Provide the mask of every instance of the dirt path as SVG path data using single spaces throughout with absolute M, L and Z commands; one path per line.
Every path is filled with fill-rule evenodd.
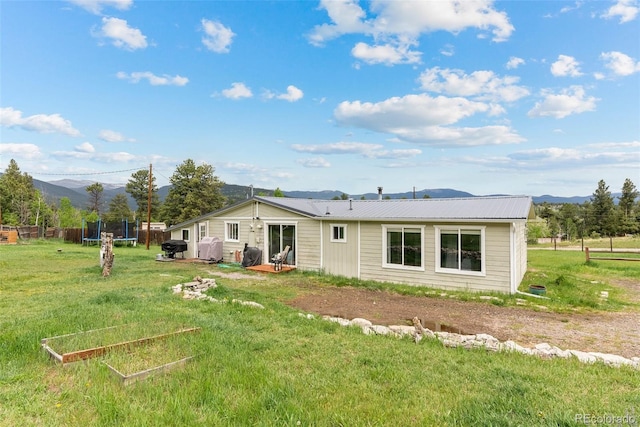
M 381 325 L 410 324 L 410 319 L 417 316 L 427 323 L 437 323 L 454 327 L 467 334 L 487 333 L 501 340 L 512 340 L 527 348 L 543 342 L 560 348 L 616 354 L 626 357 L 640 357 L 640 313 L 634 312 L 586 314 L 561 314 L 538 311 L 522 307 L 502 307 L 482 302 L 465 302 L 452 299 L 404 296 L 386 292 L 344 287 L 315 288 L 287 303 L 291 306 L 314 314 L 336 316 L 350 319 L 360 317 Z

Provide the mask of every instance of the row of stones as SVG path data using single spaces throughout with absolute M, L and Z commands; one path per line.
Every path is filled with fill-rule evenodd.
M 355 318 L 351 320 L 339 317 L 323 316 L 324 320 L 335 322 L 343 326 L 353 326 L 360 327 L 363 333 L 369 335 L 393 335 L 399 337 L 412 336 L 417 344 L 423 337 L 437 339 L 446 347 L 481 348 L 498 352 L 515 352 L 527 355 L 537 356 L 544 359 L 576 357 L 581 363 L 590 363 L 601 362 L 607 365 L 616 367 L 629 366 L 636 369 L 640 369 L 640 357 L 627 358 L 617 355 L 594 352 L 587 352 L 575 350 L 564 350 L 546 343 L 540 343 L 531 348 L 524 347 L 511 340 L 502 342 L 488 334 L 465 335 L 446 332 L 435 332 L 423 327 L 417 318 L 413 318 L 414 326 L 402 325 L 395 325 L 387 326 L 374 324 L 367 319 Z M 312 315 L 301 315 L 313 319 Z

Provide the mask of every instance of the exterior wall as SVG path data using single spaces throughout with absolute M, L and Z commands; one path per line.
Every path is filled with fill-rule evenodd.
M 450 273 L 436 272 L 436 237 L 435 226 L 448 224 L 424 224 L 423 271 L 384 267 L 383 262 L 382 227 L 380 223 L 363 223 L 361 225 L 361 253 L 360 257 L 361 267 L 360 279 L 385 281 L 420 286 L 426 286 L 439 288 L 460 290 L 510 292 L 511 275 L 510 256 L 510 224 L 487 224 L 485 230 L 485 276 Z
M 322 268 L 326 273 L 348 277 L 358 277 L 359 271 L 358 272 L 359 222 L 330 221 L 322 221 Z M 332 241 L 332 225 L 345 226 L 345 242 Z
M 423 268 L 412 269 L 384 266 L 383 223 L 370 221 L 339 221 L 327 219 L 314 219 L 272 206 L 259 203 L 250 203 L 184 227 L 190 232 L 187 257 L 197 257 L 198 224 L 206 223 L 208 236 L 219 237 L 223 242 L 223 256 L 225 262 L 235 262 L 235 251 L 242 252 L 245 243 L 263 250 L 263 264 L 270 263 L 267 251 L 268 224 L 291 224 L 296 226 L 296 239 L 294 245 L 296 253 L 296 267 L 302 270 L 322 270 L 330 274 L 356 278 L 456 290 L 510 292 L 518 287 L 527 268 L 526 221 L 500 224 L 467 223 L 469 224 L 385 222 L 386 225 L 402 225 L 423 228 Z M 437 253 L 436 226 L 462 226 L 484 227 L 484 242 L 483 255 L 485 262 L 483 275 L 436 271 Z M 238 242 L 225 241 L 225 224 L 230 221 L 239 223 Z M 332 242 L 332 225 L 345 225 L 346 242 Z M 170 238 L 182 240 L 182 229 L 172 231 Z
M 527 235 L 526 222 L 523 221 L 515 223 L 515 236 L 516 240 L 515 245 L 516 267 L 516 289 L 524 277 L 528 267 L 528 258 Z

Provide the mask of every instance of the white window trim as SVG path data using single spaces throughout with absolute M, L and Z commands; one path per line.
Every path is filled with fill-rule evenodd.
M 424 233 L 425 226 L 416 224 L 382 224 L 382 267 L 384 268 L 402 270 L 425 271 L 425 231 Z M 387 231 L 389 228 L 394 229 L 401 228 L 403 231 L 405 228 L 420 229 L 421 237 L 421 266 L 407 266 L 399 264 L 393 264 L 387 263 Z
M 347 243 L 347 224 L 330 224 L 330 240 L 331 242 L 342 243 Z M 343 228 L 343 238 L 334 239 L 334 228 L 337 228 L 335 227 L 339 227 Z
M 198 236 L 200 240 L 208 235 L 208 223 L 206 222 L 202 223 L 199 223 L 198 226 Z M 204 235 L 202 235 L 202 231 L 204 230 Z
M 435 232 L 435 272 L 439 273 L 470 276 L 486 277 L 486 239 L 485 226 L 459 225 L 445 225 L 441 226 L 434 226 Z M 481 261 L 481 271 L 473 271 L 441 267 L 441 231 L 454 231 L 459 234 L 461 230 L 469 230 L 480 231 L 480 248 L 482 256 Z
M 225 241 L 230 242 L 239 242 L 240 240 L 240 222 L 236 221 L 225 221 L 224 224 Z M 229 236 L 229 225 L 233 225 L 233 224 L 237 225 L 237 238 L 233 239 L 232 236 Z
M 186 228 L 181 230 L 181 237 L 185 242 L 189 242 L 190 240 L 190 229 Z M 186 231 L 187 233 L 187 237 L 185 240 L 184 236 L 184 232 Z

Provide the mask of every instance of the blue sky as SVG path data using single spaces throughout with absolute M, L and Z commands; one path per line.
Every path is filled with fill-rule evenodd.
M 152 165 L 159 186 L 166 185 L 176 166 L 188 158 L 214 166 L 216 174 L 226 183 L 287 190 L 339 190 L 351 195 L 374 191 L 381 185 L 386 193 L 428 188 L 454 188 L 475 194 L 590 195 L 602 178 L 615 193 L 628 177 L 640 188 L 640 3 L 636 0 L 592 1 L 369 1 L 136 1 L 130 0 L 0 1 L 0 167 L 3 171 L 11 159 L 36 179 L 52 181 L 66 178 L 125 184 L 133 171 Z

